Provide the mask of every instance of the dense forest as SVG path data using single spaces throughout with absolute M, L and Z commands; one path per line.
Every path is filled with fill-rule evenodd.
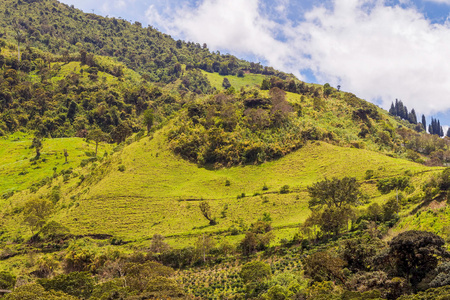
M 140 23 L 88 14 L 53 0 L 4 0 L 0 4 L 0 178 L 0 298 L 5 299 L 282 299 L 327 300 L 398 299 L 403 300 L 446 299 L 450 293 L 450 216 L 447 204 L 450 193 L 450 147 L 439 120 L 418 120 L 414 109 L 409 110 L 399 99 L 387 111 L 330 85 L 309 84 L 274 69 L 209 50 L 206 44 L 176 40 L 152 27 L 143 28 Z

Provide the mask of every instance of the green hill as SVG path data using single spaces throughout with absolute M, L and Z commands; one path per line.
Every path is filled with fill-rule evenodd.
M 361 299 L 389 299 L 446 285 L 445 239 L 450 237 L 447 199 L 450 194 L 449 139 L 426 134 L 414 118 L 405 121 L 352 94 L 325 85 L 309 84 L 274 69 L 209 51 L 206 45 L 177 41 L 155 29 L 117 19 L 88 14 L 53 0 L 6 0 L 0 3 L 0 154 L 0 290 L 15 289 L 6 299 L 146 299 Z M 401 252 L 404 245 L 420 247 L 414 256 Z

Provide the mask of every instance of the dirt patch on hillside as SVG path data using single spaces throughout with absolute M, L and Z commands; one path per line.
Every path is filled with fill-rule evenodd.
M 438 210 L 445 207 L 446 205 L 446 201 L 439 201 L 433 200 L 428 206 L 427 208 L 434 210 Z

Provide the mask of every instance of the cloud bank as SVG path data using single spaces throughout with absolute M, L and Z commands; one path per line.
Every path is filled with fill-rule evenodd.
M 305 79 L 304 74 L 311 71 L 320 83 L 340 84 L 344 90 L 351 91 L 359 96 L 371 101 L 376 101 L 386 108 L 397 98 L 402 99 L 407 106 L 427 115 L 450 109 L 450 102 L 447 98 L 450 93 L 450 61 L 447 56 L 450 46 L 450 23 L 433 24 L 413 6 L 390 6 L 381 0 L 338 0 L 326 1 L 318 5 L 300 9 L 295 1 L 282 0 L 265 2 L 261 0 L 221 0 L 175 1 L 172 6 L 168 0 L 163 11 L 152 5 L 147 12 L 148 22 L 177 37 L 202 43 L 206 42 L 211 50 L 227 51 L 238 56 L 251 56 L 284 71 L 293 73 L 301 79 Z M 287 14 L 292 16 L 294 8 L 298 10 L 298 19 L 284 18 Z

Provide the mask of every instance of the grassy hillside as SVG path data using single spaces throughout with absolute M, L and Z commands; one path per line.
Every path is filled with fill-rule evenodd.
M 0 148 L 0 289 L 15 289 L 6 299 L 23 299 L 23 295 L 43 299 L 87 299 L 296 299 L 318 300 L 389 299 L 450 283 L 444 243 L 450 238 L 450 220 L 447 205 L 450 191 L 450 152 L 450 139 L 425 133 L 416 120 L 405 121 L 352 94 L 324 85 L 306 83 L 273 69 L 209 51 L 206 45 L 176 41 L 155 29 L 121 20 L 88 14 L 53 0 L 6 0 L 0 3 Z M 402 256 L 401 243 L 419 247 L 420 254 Z M 21 59 L 17 59 L 17 31 L 22 37 Z M 404 266 L 404 262 L 419 264 L 414 270 Z M 421 256 L 420 262 L 406 260 Z
M 264 78 L 268 77 L 260 74 L 256 74 L 248 73 L 243 75 L 243 77 L 238 77 L 235 75 L 228 76 L 226 75 L 221 75 L 217 73 L 213 73 L 204 71 L 201 72 L 206 75 L 212 87 L 216 88 L 218 90 L 222 90 L 224 86 L 222 86 L 224 78 L 227 78 L 232 87 L 239 91 L 242 88 L 251 88 L 256 86 L 259 88 Z
M 7 195 L 11 193 L 29 188 L 43 180 L 79 167 L 82 160 L 88 159 L 95 150 L 95 145 L 92 143 L 87 143 L 80 138 L 70 138 L 44 139 L 40 159 L 33 160 L 36 154 L 35 149 L 31 148 L 32 138 L 28 135 L 19 132 L 13 135 L 7 136 L 0 139 L 0 175 L 2 179 L 0 183 L 0 195 Z M 103 154 L 106 151 L 110 151 L 111 146 L 102 143 L 98 150 Z M 64 150 L 68 152 L 67 163 L 64 154 Z
M 407 171 L 412 172 L 415 184 L 419 185 L 424 180 L 420 174 L 435 170 L 424 166 L 401 159 L 395 159 L 372 151 L 336 146 L 321 142 L 308 143 L 305 147 L 279 160 L 259 165 L 241 166 L 217 170 L 210 170 L 181 159 L 170 152 L 165 141 L 165 130 L 157 132 L 151 139 L 146 137 L 126 147 L 120 152 L 115 154 L 104 163 L 86 170 L 81 170 L 78 174 L 92 174 L 92 180 L 88 180 L 76 188 L 79 177 L 71 179 L 65 183 L 57 182 L 61 187 L 64 197 L 58 204 L 58 210 L 52 218 L 69 227 L 73 234 L 109 234 L 128 240 L 147 239 L 156 233 L 173 238 L 174 245 L 185 244 L 179 241 L 178 237 L 198 235 L 204 232 L 230 234 L 229 229 L 233 226 L 248 225 L 261 217 L 264 212 L 270 213 L 275 228 L 293 227 L 296 233 L 295 227 L 305 220 L 310 212 L 307 206 L 308 197 L 305 187 L 325 178 L 352 176 L 362 183 L 364 192 L 368 195 L 370 202 L 383 202 L 390 195 L 381 195 L 376 189 L 376 179 L 402 175 Z M 217 226 L 208 226 L 208 221 L 202 216 L 198 206 L 201 201 L 207 201 L 218 221 Z M 372 180 L 365 181 L 366 170 L 373 170 L 375 175 Z M 10 203 L 20 203 L 22 198 L 28 196 L 19 194 L 16 198 L 11 198 Z M 280 194 L 280 188 L 288 184 L 290 193 Z M 48 187 L 37 193 L 46 194 L 52 187 Z M 46 165 L 50 167 L 54 164 L 49 161 Z

